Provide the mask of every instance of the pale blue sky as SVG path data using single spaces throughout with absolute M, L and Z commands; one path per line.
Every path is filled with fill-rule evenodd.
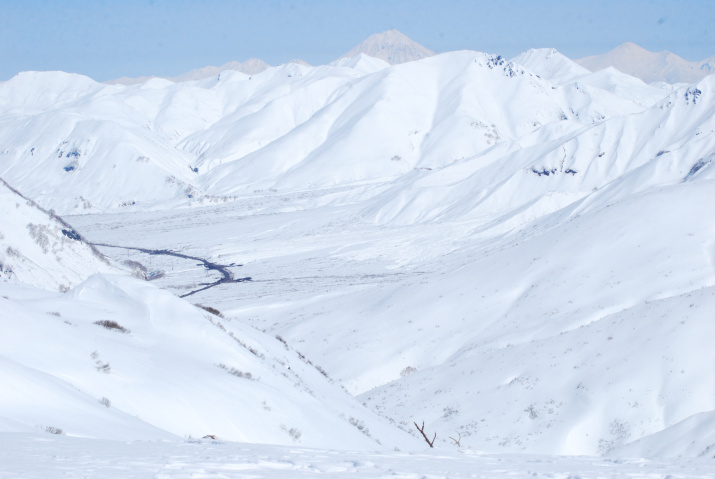
M 85 74 L 101 81 L 124 76 L 156 75 L 173 76 L 199 67 L 256 57 L 275 65 L 298 57 L 315 65 L 332 61 L 373 33 L 395 28 L 432 50 L 439 52 L 461 49 L 479 50 L 511 57 L 529 48 L 554 47 L 572 59 L 605 52 L 626 41 L 632 41 L 652 51 L 670 50 L 689 60 L 701 60 L 715 54 L 715 0 L 599 0 L 516 0 L 450 1 L 396 0 L 310 1 L 172 0 L 0 0 L 0 80 L 5 80 L 23 70 L 60 70 Z

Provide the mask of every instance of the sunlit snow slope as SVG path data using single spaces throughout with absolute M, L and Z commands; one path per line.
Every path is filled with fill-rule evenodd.
M 395 65 L 360 54 L 325 66 L 283 65 L 252 75 L 226 71 L 212 79 L 174 83 L 156 79 L 132 86 L 98 84 L 85 77 L 55 72 L 24 73 L 0 85 L 0 176 L 41 205 L 67 215 L 92 242 L 175 250 L 224 264 L 239 264 L 250 282 L 222 284 L 187 298 L 218 307 L 227 318 L 217 318 L 153 286 L 113 276 L 93 276 L 65 296 L 4 284 L 2 373 L 29 392 L 28 377 L 43 377 L 43 390 L 61 391 L 71 408 L 90 408 L 98 426 L 35 411 L 53 410 L 45 402 L 25 409 L 19 395 L 5 395 L 3 428 L 58 427 L 79 435 L 113 437 L 214 434 L 242 441 L 364 448 L 425 445 L 412 423 L 424 421 L 439 447 L 453 447 L 451 436 L 479 450 L 558 454 L 706 455 L 715 448 L 710 428 L 715 407 L 715 383 L 712 310 L 715 306 L 715 214 L 715 76 L 682 87 L 650 85 L 613 69 L 590 73 L 552 49 L 531 50 L 512 60 L 465 50 Z M 167 275 L 153 284 L 182 293 L 194 290 L 200 273 L 166 258 L 150 257 Z M 22 346 L 31 325 L 41 344 L 62 337 L 52 355 Z M 93 322 L 111 318 L 132 332 L 104 329 Z M 106 248 L 101 251 L 120 261 L 131 253 Z M 114 436 L 103 433 L 111 422 L 121 424 Z M 28 231 L 21 216 L 11 234 Z M 96 402 L 111 398 L 111 409 Z M 97 369 L 110 362 L 110 374 Z
M 113 439 L 160 439 L 212 436 L 225 440 L 278 444 L 301 444 L 316 447 L 333 447 L 338 441 L 352 448 L 375 449 L 414 446 L 417 441 L 379 419 L 283 343 L 252 328 L 223 319 L 139 280 L 108 275 L 95 275 L 65 294 L 51 293 L 20 286 L 0 285 L 0 383 L 4 384 L 0 400 L 0 429 L 20 431 L 45 431 L 77 436 Z
M 78 284 L 95 272 L 119 272 L 97 249 L 83 242 L 81 236 L 67 223 L 38 206 L 0 179 L 0 209 L 2 213 L 0 225 L 0 277 L 47 289 L 64 291 Z
M 64 213 L 74 213 L 230 201 L 234 195 L 269 189 L 287 191 L 387 181 L 438 169 L 481 155 L 480 164 L 507 157 L 535 144 L 552 146 L 546 151 L 530 151 L 533 160 L 560 154 L 559 146 L 607 119 L 643 110 L 668 92 L 623 80 L 617 89 L 603 74 L 587 75 L 572 83 L 560 84 L 561 77 L 548 80 L 517 64 L 492 55 L 466 51 L 449 53 L 394 66 L 364 55 L 317 67 L 288 64 L 252 76 L 228 70 L 211 79 L 177 83 L 156 79 L 130 86 L 97 84 L 87 77 L 56 72 L 28 72 L 0 84 L 0 175 L 43 205 Z M 552 168 L 552 160 L 535 165 Z M 556 55 L 540 63 L 555 62 Z M 581 68 L 571 62 L 569 69 Z

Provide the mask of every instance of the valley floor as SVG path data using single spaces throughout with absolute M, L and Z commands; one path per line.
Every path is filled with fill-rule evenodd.
M 516 454 L 483 454 L 472 450 L 446 451 L 438 449 L 419 452 L 370 453 L 210 441 L 191 440 L 180 442 L 125 442 L 76 438 L 43 434 L 0 433 L 0 478 L 50 478 L 55 477 L 76 478 L 95 477 L 108 478 L 250 478 L 357 477 L 374 478 L 391 477 L 425 479 L 440 478 L 644 478 L 696 478 L 713 477 L 714 471 L 710 459 L 689 459 L 664 462 L 639 459 L 612 459 L 582 456 L 547 456 Z

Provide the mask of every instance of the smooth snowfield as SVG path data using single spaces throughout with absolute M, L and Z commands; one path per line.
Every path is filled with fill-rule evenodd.
M 562 479 L 631 478 L 648 479 L 713 477 L 711 460 L 648 461 L 640 459 L 609 459 L 589 457 L 563 457 L 507 454 L 491 455 L 465 449 L 460 451 L 384 452 L 369 453 L 329 449 L 310 449 L 297 446 L 287 447 L 205 441 L 126 442 L 19 434 L 0 433 L 0 478 L 96 477 L 125 479 L 154 477 L 161 478 L 291 478 L 339 477 L 427 479 L 450 478 L 551 478 Z

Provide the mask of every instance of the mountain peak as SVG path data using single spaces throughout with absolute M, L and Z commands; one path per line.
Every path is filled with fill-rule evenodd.
M 374 34 L 339 58 L 353 57 L 361 53 L 384 60 L 391 64 L 398 64 L 420 59 L 435 55 L 434 52 L 419 44 L 397 30 L 392 30 Z
M 571 60 L 553 48 L 542 48 L 538 49 L 531 49 L 510 60 L 525 67 L 532 72 L 557 84 L 565 84 L 590 73 L 590 71 Z
M 224 71 L 232 70 L 251 75 L 257 74 L 265 70 L 271 66 L 257 58 L 250 58 L 244 62 L 232 61 L 218 67 L 210 66 L 196 69 L 169 79 L 175 82 L 193 81 L 216 76 Z
M 622 72 L 636 77 L 648 83 L 663 81 L 669 83 L 687 82 L 689 83 L 698 81 L 710 72 L 707 68 L 701 68 L 702 63 L 690 62 L 669 51 L 652 52 L 632 42 L 626 42 L 606 53 L 583 58 L 575 61 L 582 66 L 594 72 L 610 67 L 613 67 Z

